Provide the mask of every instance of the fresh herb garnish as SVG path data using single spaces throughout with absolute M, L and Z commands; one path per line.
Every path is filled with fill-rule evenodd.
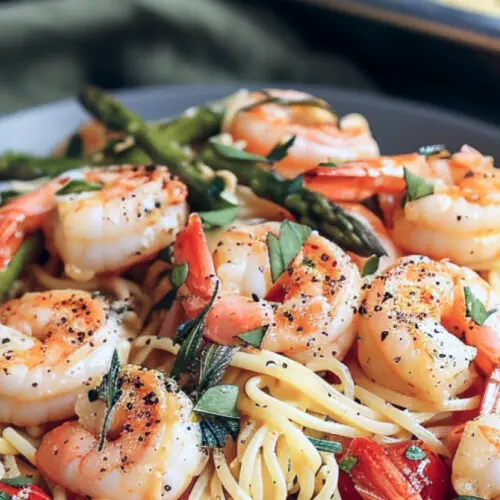
M 304 257 L 302 261 L 302 265 L 303 265 L 310 268 L 315 268 L 315 264 L 313 260 L 308 257 Z
M 105 402 L 107 406 L 102 428 L 99 441 L 98 450 L 99 452 L 103 450 L 106 442 L 107 433 L 111 423 L 111 419 L 115 405 L 116 405 L 122 393 L 121 389 L 119 389 L 119 382 L 120 362 L 117 350 L 115 348 L 112 358 L 109 370 L 103 377 L 101 382 L 97 388 L 88 391 L 88 398 L 89 402 L 100 400 Z
M 237 206 L 217 210 L 202 212 L 198 213 L 203 222 L 203 226 L 205 230 L 211 230 L 215 228 L 222 228 L 227 226 L 233 222 L 235 218 L 239 215 L 241 209 Z
M 267 160 L 272 163 L 277 162 L 281 160 L 287 156 L 289 148 L 292 147 L 296 139 L 296 135 L 292 135 L 288 140 L 282 143 L 277 143 L 267 156 Z
M 202 336 L 205 319 L 208 312 L 211 308 L 217 296 L 219 285 L 217 280 L 214 290 L 214 292 L 210 301 L 197 317 L 184 323 L 178 328 L 175 343 L 181 344 L 171 372 L 170 376 L 174 378 L 179 378 L 180 374 L 190 369 L 198 356 L 202 341 Z
M 464 287 L 464 294 L 466 305 L 466 316 L 471 318 L 475 322 L 479 325 L 483 325 L 489 316 L 495 313 L 498 309 L 494 309 L 487 311 L 483 303 L 479 299 L 475 297 L 473 293 L 469 287 Z
M 187 278 L 189 272 L 189 268 L 187 263 L 181 264 L 183 265 L 174 266 L 171 272 L 170 277 L 172 288 L 152 307 L 152 311 L 160 310 L 165 309 L 170 309 L 177 296 L 178 289 L 182 286 Z
M 457 498 L 456 496 L 454 500 L 485 500 L 485 499 L 481 497 L 467 496 L 458 496 Z
M 0 491 L 0 500 L 11 500 L 12 498 L 13 497 L 9 494 L 3 491 Z
M 33 478 L 30 476 L 16 476 L 18 477 L 8 478 L 2 479 L 0 482 L 7 485 L 15 487 L 25 487 L 33 484 Z
M 299 175 L 289 182 L 286 194 L 287 194 L 287 196 L 295 194 L 300 192 L 303 187 L 303 176 Z
M 56 192 L 57 197 L 58 196 L 70 194 L 77 194 L 90 191 L 99 191 L 103 189 L 102 185 L 98 183 L 92 183 L 82 180 L 74 179 L 69 182 L 66 185 Z
M 260 348 L 261 344 L 269 326 L 270 325 L 266 325 L 244 333 L 237 335 L 242 340 L 248 345 L 252 346 L 256 348 Z
M 332 167 L 336 167 L 337 165 L 338 164 L 332 161 L 327 161 L 329 162 L 323 162 L 319 163 L 319 166 Z
M 222 448 L 226 445 L 227 437 L 232 436 L 235 440 L 239 433 L 240 421 L 235 419 L 212 418 L 206 419 L 200 422 L 201 438 L 201 444 L 210 448 Z
M 405 451 L 405 456 L 408 460 L 417 461 L 422 460 L 426 457 L 426 453 L 419 447 L 415 445 L 410 445 Z
M 216 141 L 211 141 L 211 144 L 215 151 L 221 156 L 229 160 L 245 161 L 258 162 L 262 162 L 269 163 L 268 158 L 258 155 L 253 154 L 241 149 L 231 146 L 226 145 Z
M 418 176 L 410 171 L 410 170 L 404 167 L 404 178 L 406 183 L 407 193 L 405 198 L 404 203 L 414 201 L 419 199 L 434 194 L 434 185 L 430 182 L 423 178 Z
M 210 183 L 209 187 L 208 188 L 209 195 L 216 198 L 225 190 L 225 184 L 224 180 L 220 177 L 217 176 L 213 178 L 213 179 Z
M 374 255 L 367 260 L 363 268 L 362 274 L 362 278 L 373 274 L 378 270 L 380 260 L 380 256 Z
M 11 199 L 16 197 L 22 194 L 21 192 L 12 190 L 8 190 L 6 191 L 1 191 L 0 194 L 0 206 L 4 205 L 5 203 Z
M 420 155 L 427 156 L 431 156 L 442 152 L 446 150 L 446 149 L 445 145 L 441 144 L 436 144 L 434 145 L 426 145 L 422 146 L 417 149 L 417 153 Z
M 334 453 L 336 454 L 341 453 L 343 448 L 341 442 L 319 439 L 318 439 L 307 436 L 309 440 L 315 447 L 318 451 L 325 452 Z
M 222 417 L 226 419 L 239 419 L 239 415 L 237 409 L 237 403 L 239 388 L 235 385 L 216 385 L 206 390 L 201 396 L 194 408 L 194 411 L 199 414 L 218 417 Z
M 79 132 L 73 134 L 70 138 L 65 152 L 65 156 L 69 158 L 77 158 L 82 156 L 84 151 L 84 142 Z
M 348 474 L 350 473 L 357 464 L 358 462 L 358 458 L 353 456 L 346 456 L 340 461 L 339 466 L 339 468 L 344 472 Z
M 313 230 L 309 227 L 286 220 L 282 223 L 280 231 L 279 239 L 271 233 L 268 234 L 267 241 L 273 282 L 275 282 L 286 269 L 296 256 Z
M 218 384 L 222 378 L 226 369 L 231 362 L 233 355 L 236 350 L 236 347 L 216 344 L 210 344 L 203 347 L 201 351 L 200 360 L 198 391 L 199 393 L 203 393 L 212 387 Z

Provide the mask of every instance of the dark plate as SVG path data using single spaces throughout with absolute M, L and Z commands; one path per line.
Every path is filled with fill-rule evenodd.
M 466 117 L 423 105 L 367 93 L 342 90 L 321 86 L 299 86 L 303 89 L 327 100 L 340 115 L 356 111 L 366 116 L 383 153 L 392 154 L 415 151 L 420 145 L 442 143 L 454 151 L 466 142 L 485 153 L 500 158 L 500 129 Z M 0 153 L 10 150 L 23 151 L 42 154 L 48 153 L 52 147 L 77 127 L 87 116 L 75 101 L 68 100 L 23 111 L 0 119 Z M 198 85 L 194 86 L 173 86 L 151 87 L 117 92 L 119 98 L 146 119 L 152 120 L 175 115 L 189 107 L 228 95 L 238 89 L 241 85 Z M 287 86 L 278 84 L 265 84 L 266 87 Z

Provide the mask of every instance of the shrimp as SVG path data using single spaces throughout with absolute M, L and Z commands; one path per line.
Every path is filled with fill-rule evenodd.
M 60 290 L 37 293 L 29 293 L 18 299 L 11 300 L 0 307 L 0 422 L 24 426 L 33 426 L 70 417 L 74 414 L 74 407 L 77 395 L 87 386 L 107 371 L 114 349 L 118 349 L 123 360 L 128 353 L 127 331 L 122 324 L 119 308 L 123 309 L 123 303 L 107 304 L 103 299 L 78 290 Z
M 170 499 L 179 498 L 195 476 L 200 473 L 209 456 L 201 446 L 201 432 L 192 415 L 192 403 L 172 379 L 168 379 L 160 372 L 127 364 L 120 373 L 118 383 L 122 393 L 112 413 L 112 422 L 107 434 L 107 443 L 102 451 L 98 450 L 99 437 L 106 407 L 103 401 L 89 402 L 86 394 L 79 397 L 76 406 L 78 421 L 66 422 L 45 435 L 35 457 L 37 466 L 42 473 L 56 483 L 73 492 L 95 498 L 106 498 L 111 500 Z
M 468 316 L 464 288 L 468 287 L 476 299 L 480 300 L 487 310 L 497 307 L 500 302 L 492 288 L 474 272 L 467 268 L 462 268 L 445 261 L 437 262 L 423 256 L 411 256 L 403 258 L 374 278 L 360 307 L 358 359 L 364 372 L 372 379 L 385 387 L 426 400 L 432 403 L 440 404 L 463 391 L 473 384 L 477 376 L 472 361 L 488 374 L 500 361 L 500 312 L 493 312 L 481 326 Z
M 354 114 L 348 115 L 339 121 L 334 113 L 327 109 L 325 103 L 306 93 L 290 90 L 269 90 L 262 92 L 253 92 L 244 94 L 237 94 L 233 101 L 229 103 L 224 122 L 224 130 L 231 134 L 235 141 L 243 140 L 246 144 L 246 150 L 259 155 L 267 155 L 277 143 L 283 142 L 295 135 L 295 141 L 285 158 L 274 165 L 285 178 L 293 178 L 305 171 L 316 166 L 320 163 L 329 161 L 340 162 L 364 158 L 374 158 L 379 156 L 378 146 L 371 134 L 368 123 L 364 117 Z M 316 105 L 312 101 L 320 103 Z
M 45 217 L 55 207 L 55 194 L 63 185 L 67 179 L 63 178 L 61 179 L 56 179 L 46 184 L 37 190 L 15 198 L 8 202 L 0 208 L 0 270 L 4 270 L 14 255 L 21 245 L 26 235 L 30 234 L 40 228 Z
M 268 326 L 261 347 L 276 352 L 282 352 L 289 356 L 316 355 L 322 352 L 342 358 L 354 341 L 355 310 L 360 299 L 361 277 L 355 264 L 338 246 L 313 232 L 285 271 L 273 285 L 272 281 L 268 250 L 266 241 L 268 234 L 279 235 L 280 223 L 269 223 L 235 226 L 222 233 L 212 254 L 207 245 L 199 216 L 192 213 L 186 229 L 180 232 L 176 240 L 174 254 L 177 264 L 189 263 L 188 279 L 179 292 L 186 314 L 191 317 L 198 313 L 208 302 L 214 291 L 215 284 L 220 281 L 219 296 L 207 316 L 205 335 L 215 342 L 234 345 L 237 335 L 260 327 Z
M 435 259 L 450 258 L 453 262 L 480 270 L 489 269 L 500 259 L 500 227 L 498 223 L 500 212 L 500 175 L 494 167 L 492 158 L 483 155 L 469 146 L 463 146 L 460 151 L 449 158 L 434 155 L 428 158 L 417 154 L 386 157 L 371 161 L 347 163 L 334 168 L 320 167 L 307 173 L 304 177 L 309 188 L 317 190 L 331 199 L 358 201 L 376 193 L 383 200 L 382 207 L 387 225 L 391 227 L 391 235 L 394 243 L 407 253 L 425 254 Z M 400 204 L 406 188 L 404 178 L 404 166 L 420 177 L 428 178 L 434 185 L 434 194 Z

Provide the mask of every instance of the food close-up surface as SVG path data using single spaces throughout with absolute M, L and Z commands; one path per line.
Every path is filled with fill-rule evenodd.
M 0 154 L 0 500 L 500 500 L 500 130 L 497 109 L 500 4 L 490 1 L 307 0 L 262 2 L 137 0 L 96 2 L 93 9 L 73 0 L 0 2 Z

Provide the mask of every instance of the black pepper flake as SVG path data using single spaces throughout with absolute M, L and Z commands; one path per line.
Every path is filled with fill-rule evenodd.
M 399 363 L 401 361 L 401 357 L 399 356 L 398 356 L 394 358 L 394 362 L 397 363 Z
M 385 330 L 381 332 L 381 341 L 384 341 L 387 337 L 389 335 L 389 331 Z

